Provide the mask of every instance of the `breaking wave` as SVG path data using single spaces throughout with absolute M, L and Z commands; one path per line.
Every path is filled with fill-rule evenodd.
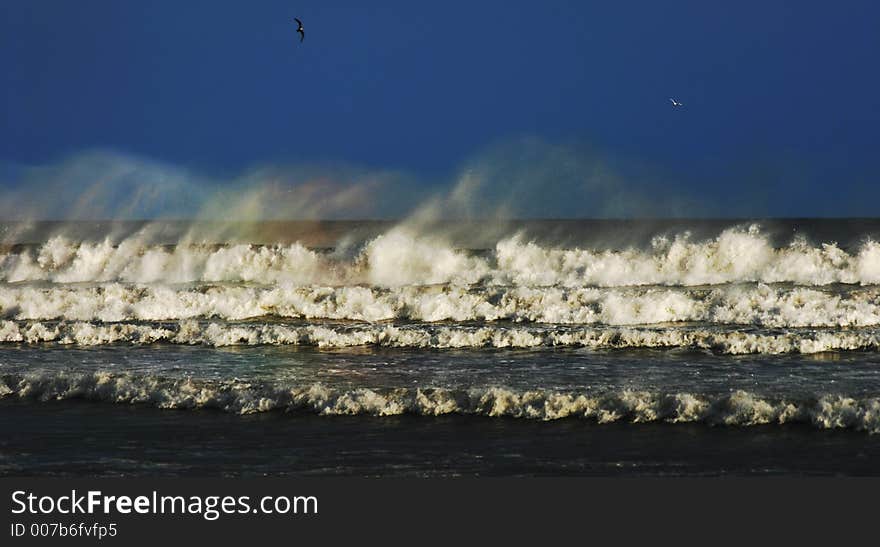
M 157 245 L 135 234 L 120 241 L 76 242 L 57 235 L 39 246 L 13 246 L 0 253 L 0 343 L 116 344 L 297 345 L 324 347 L 378 346 L 412 348 L 528 348 L 551 347 L 626 348 L 695 348 L 726 354 L 764 353 L 774 354 L 853 350 L 877 351 L 880 312 L 880 244 L 869 240 L 850 253 L 831 243 L 814 246 L 799 238 L 785 247 L 774 247 L 757 226 L 729 228 L 713 239 L 695 241 L 686 233 L 673 237 L 655 237 L 648 247 L 611 250 L 544 247 L 519 235 L 500 240 L 492 250 L 459 250 L 440 239 L 394 228 L 356 248 L 319 251 L 302 245 L 196 244 Z
M 674 237 L 655 237 L 647 249 L 602 250 L 571 248 L 545 248 L 518 235 L 499 241 L 486 257 L 456 249 L 438 237 L 418 237 L 402 228 L 393 229 L 366 244 L 353 260 L 309 249 L 300 244 L 263 246 L 238 244 L 220 246 L 183 243 L 171 247 L 152 245 L 135 236 L 114 244 L 109 238 L 100 243 L 74 242 L 58 235 L 35 249 L 25 249 L 0 255 L 0 282 L 46 281 L 56 283 L 91 282 L 171 283 L 224 282 L 318 284 L 322 285 L 365 284 L 384 287 L 446 283 L 464 285 L 476 283 L 519 286 L 612 287 L 643 285 L 691 286 L 749 282 L 786 283 L 808 286 L 820 286 L 838 283 L 868 285 L 880 283 L 880 244 L 869 239 L 851 254 L 832 242 L 814 246 L 801 238 L 782 248 L 775 248 L 757 226 L 729 229 L 709 241 L 694 241 L 687 232 Z
M 167 321 L 204 318 L 234 321 L 267 317 L 308 320 L 458 322 L 474 321 L 625 326 L 685 322 L 786 328 L 797 327 L 871 327 L 880 325 L 880 287 L 803 287 L 758 285 L 728 285 L 699 288 L 672 287 L 582 288 L 510 286 L 471 287 L 451 285 L 408 286 L 387 288 L 358 286 L 328 286 L 164 285 L 107 283 L 98 285 L 0 285 L 0 319 L 37 321 L 52 320 L 119 322 L 124 321 Z
M 216 382 L 101 372 L 76 374 L 8 375 L 0 377 L 0 398 L 14 397 L 41 400 L 83 399 L 124 404 L 143 404 L 172 409 L 216 409 L 241 414 L 275 411 L 318 413 L 324 415 L 357 415 L 390 416 L 408 414 L 435 416 L 452 414 L 549 420 L 578 417 L 600 423 L 627 422 L 705 423 L 711 425 L 741 426 L 800 423 L 823 429 L 843 428 L 874 433 L 880 432 L 880 398 L 855 398 L 837 394 L 823 394 L 810 398 L 773 400 L 743 391 L 713 395 L 622 390 L 596 394 L 540 390 L 518 391 L 497 387 L 456 390 L 439 388 L 335 389 L 319 384 L 296 386 L 252 383 L 233 380 Z
M 835 331 L 816 329 L 800 329 L 783 332 L 751 331 L 697 327 L 596 327 L 420 325 L 323 325 L 233 324 L 186 320 L 181 322 L 156 324 L 68 322 L 0 322 L 0 343 L 31 344 L 51 343 L 64 345 L 97 346 L 112 344 L 137 345 L 163 343 L 220 347 L 227 346 L 284 345 L 326 348 L 343 348 L 365 346 L 421 349 L 548 348 L 634 349 L 641 348 L 702 350 L 731 355 L 756 354 L 810 354 L 838 351 L 880 351 L 880 330 Z

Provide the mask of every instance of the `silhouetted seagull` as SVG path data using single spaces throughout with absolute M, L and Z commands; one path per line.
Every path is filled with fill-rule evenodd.
M 297 32 L 300 34 L 301 38 L 301 42 L 303 42 L 304 38 L 304 30 L 302 22 L 297 18 L 294 18 L 298 25 Z
M 681 103 L 672 98 L 668 99 L 671 101 L 674 107 L 679 107 L 683 106 L 683 103 Z

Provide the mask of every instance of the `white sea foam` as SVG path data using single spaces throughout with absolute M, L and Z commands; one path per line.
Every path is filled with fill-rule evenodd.
M 339 347 L 374 344 L 398 347 L 692 347 L 728 353 L 785 353 L 875 349 L 880 312 L 880 245 L 869 240 L 851 254 L 831 243 L 815 246 L 799 240 L 784 248 L 774 248 L 757 227 L 728 229 L 711 241 L 692 241 L 688 234 L 654 240 L 650 249 L 601 250 L 546 248 L 516 236 L 500 241 L 492 252 L 476 255 L 452 247 L 439 238 L 420 236 L 398 227 L 372 240 L 352 258 L 310 250 L 300 244 L 265 246 L 238 244 L 222 246 L 187 243 L 169 247 L 152 245 L 135 236 L 119 242 L 78 243 L 56 236 L 38 248 L 0 254 L 0 341 L 10 343 L 73 343 L 82 345 L 165 342 L 187 344 L 293 344 Z M 265 325 L 236 325 L 229 322 L 265 319 Z M 369 323 L 343 328 L 326 323 L 339 321 Z M 310 325 L 284 326 L 289 320 L 308 321 Z M 459 323 L 483 323 L 480 329 Z M 672 328 L 682 324 L 701 328 Z
M 837 283 L 869 285 L 880 283 L 880 244 L 869 240 L 851 255 L 832 242 L 814 245 L 800 239 L 783 248 L 774 248 L 757 226 L 729 229 L 710 241 L 694 241 L 687 233 L 672 237 L 656 237 L 649 250 L 606 250 L 545 248 L 516 235 L 500 241 L 489 256 L 472 256 L 435 237 L 418 236 L 399 227 L 371 241 L 353 261 L 339 260 L 308 249 L 299 244 L 264 246 L 238 244 L 221 247 L 183 243 L 171 249 L 147 244 L 135 236 L 114 246 L 109 239 L 100 243 L 76 242 L 60 237 L 52 238 L 38 249 L 0 255 L 0 282 L 47 281 L 58 283 L 116 281 L 146 283 L 243 282 L 266 284 L 284 283 L 335 285 L 366 284 L 385 287 L 447 283 L 461 285 L 477 283 L 524 286 L 613 287 L 640 285 L 690 286 L 748 282 L 789 283 L 806 286 L 819 286 Z
M 258 246 L 242 244 L 218 247 L 206 245 L 183 244 L 172 248 L 146 245 L 135 238 L 113 245 L 109 239 L 99 243 L 77 243 L 59 236 L 49 240 L 34 253 L 28 252 L 0 254 L 0 280 L 12 283 L 26 281 L 48 281 L 56 283 L 72 283 L 116 281 L 148 283 L 181 283 L 233 281 L 272 284 L 281 282 L 309 284 L 317 281 L 334 282 L 333 269 L 325 257 L 298 244 L 283 246 Z
M 818 288 L 764 285 L 726 285 L 703 288 L 669 287 L 636 287 L 628 288 L 428 285 L 385 288 L 357 286 L 237 285 L 220 284 L 184 285 L 130 284 L 114 282 L 95 285 L 40 285 L 28 284 L 0 285 L 0 316 L 10 320 L 127 321 L 162 321 L 201 318 L 241 320 L 267 316 L 315 320 L 458 322 L 467 321 L 495 322 L 500 321 L 595 325 L 638 325 L 683 322 L 746 325 L 769 327 L 870 327 L 880 325 L 880 287 Z
M 880 432 L 880 398 L 852 398 L 836 393 L 801 399 L 772 399 L 743 391 L 714 395 L 624 390 L 600 393 L 535 390 L 519 391 L 497 387 L 460 390 L 438 388 L 336 389 L 320 384 L 300 386 L 250 383 L 235 380 L 219 382 L 100 372 L 100 373 L 7 375 L 0 377 L 0 397 L 14 397 L 44 400 L 85 399 L 127 404 L 147 404 L 162 408 L 186 409 L 209 408 L 244 414 L 272 411 L 311 412 L 326 415 L 362 415 L 385 416 L 412 414 L 431 416 L 452 414 L 548 420 L 579 418 L 601 423 L 630 422 L 704 423 L 712 425 L 743 426 L 770 424 L 805 423 L 821 429 L 843 428 L 875 433 Z
M 185 320 L 180 322 L 154 324 L 70 322 L 57 323 L 0 321 L 0 343 L 33 344 L 49 343 L 66 345 L 95 346 L 114 344 L 136 345 L 162 343 L 220 347 L 242 345 L 283 345 L 340 348 L 367 346 L 428 349 L 472 348 L 591 348 L 595 349 L 656 348 L 660 349 L 679 348 L 710 351 L 720 354 L 811 354 L 836 351 L 880 351 L 880 330 L 870 329 L 839 332 L 819 329 L 799 329 L 782 332 L 742 332 L 737 330 L 693 327 L 674 328 L 592 327 L 542 327 L 422 325 L 320 325 L 234 324 Z

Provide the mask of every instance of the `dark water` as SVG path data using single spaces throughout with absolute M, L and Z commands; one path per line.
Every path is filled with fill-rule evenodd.
M 505 418 L 322 416 L 269 413 L 241 416 L 215 411 L 174 411 L 83 402 L 36 403 L 21 401 L 4 401 L 0 403 L 0 424 L 6 434 L 0 440 L 0 469 L 4 475 L 77 476 L 371 476 L 394 477 L 523 476 L 871 476 L 880 474 L 876 462 L 880 456 L 880 436 L 856 436 L 844 431 L 819 431 L 803 426 L 763 426 L 739 428 L 659 424 L 595 424 L 574 419 L 546 423 Z

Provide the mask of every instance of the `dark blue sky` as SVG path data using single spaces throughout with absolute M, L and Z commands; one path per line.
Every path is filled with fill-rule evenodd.
M 820 2 L 766 1 L 477 1 L 411 2 L 223 1 L 5 0 L 0 8 L 1 105 L 0 160 L 9 164 L 44 165 L 87 150 L 110 149 L 221 176 L 256 165 L 341 162 L 368 167 L 402 169 L 428 181 L 448 177 L 489 147 L 523 137 L 598 150 L 625 174 L 634 165 L 660 179 L 674 181 L 671 189 L 717 203 L 736 198 L 732 183 L 764 196 L 756 215 L 875 214 L 867 202 L 878 199 L 880 96 L 880 3 L 869 1 Z M 299 44 L 291 19 L 296 15 L 305 22 L 306 42 Z M 674 110 L 667 98 L 676 96 L 686 107 Z

